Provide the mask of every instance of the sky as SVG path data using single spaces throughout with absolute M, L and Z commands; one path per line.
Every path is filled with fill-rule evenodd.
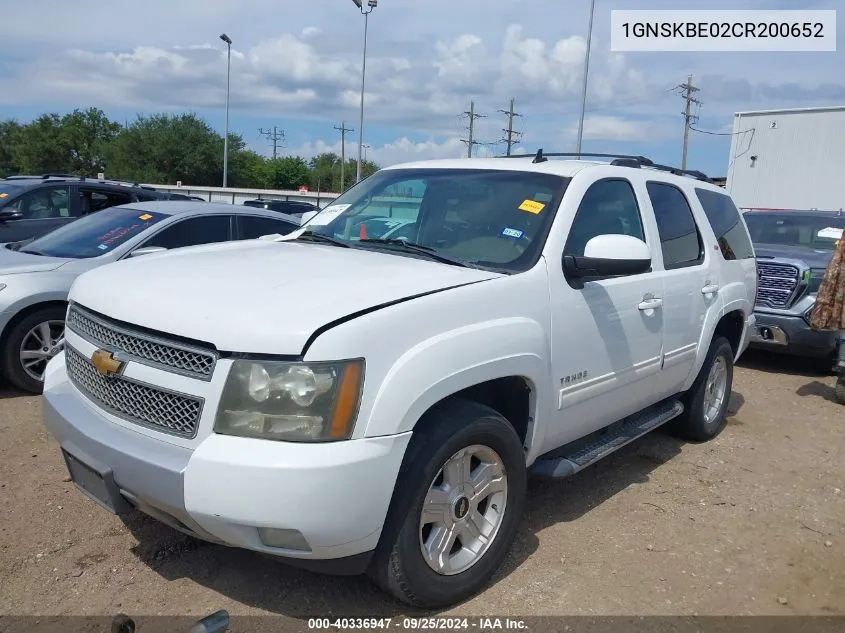
M 351 0 L 143 0 L 74 0 L 29 0 L 3 12 L 5 27 L 0 56 L 0 117 L 26 121 L 42 113 L 97 107 L 121 123 L 150 112 L 196 112 L 222 133 L 225 128 L 226 44 L 217 37 L 225 31 L 232 39 L 229 127 L 259 153 L 270 156 L 273 146 L 259 131 L 276 127 L 286 134 L 278 153 L 308 157 L 324 151 L 341 152 L 341 125 L 354 130 L 346 135 L 346 156 L 356 157 L 365 19 Z M 465 156 L 469 102 L 482 117 L 475 120 L 476 155 L 501 155 L 510 99 L 515 99 L 515 130 L 522 135 L 514 151 L 575 151 L 590 0 L 381 0 L 369 18 L 364 131 L 367 158 L 383 166 L 404 161 Z M 733 114 L 740 110 L 845 105 L 845 45 L 831 53 L 619 53 L 610 51 L 610 10 L 615 9 L 837 9 L 838 31 L 844 32 L 845 0 L 596 0 L 583 145 L 584 152 L 617 152 L 648 156 L 659 163 L 681 164 L 684 102 L 675 88 L 692 75 L 700 103 L 689 143 L 688 167 L 719 177 L 727 173 Z

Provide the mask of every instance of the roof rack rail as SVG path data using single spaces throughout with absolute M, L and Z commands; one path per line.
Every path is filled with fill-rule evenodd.
M 6 176 L 3 180 L 22 180 L 41 179 L 41 176 L 29 175 L 12 175 L 10 176 Z
M 51 178 L 72 179 L 85 180 L 85 176 L 80 176 L 69 174 L 53 173 L 41 174 L 41 179 L 46 180 Z
M 656 163 L 646 157 L 639 155 L 634 155 L 603 153 L 573 152 L 561 153 L 544 153 L 542 148 L 534 154 L 523 154 L 503 156 L 499 158 L 533 158 L 533 163 L 539 163 L 546 162 L 550 157 L 603 158 L 613 159 L 610 165 L 638 168 L 646 167 L 671 173 L 675 175 L 688 176 L 711 183 L 712 179 L 702 172 L 695 170 L 683 170 L 678 168 Z

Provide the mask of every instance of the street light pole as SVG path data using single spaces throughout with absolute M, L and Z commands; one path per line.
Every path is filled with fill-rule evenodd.
M 225 33 L 220 35 L 220 39 L 227 44 L 227 75 L 226 98 L 225 132 L 224 139 L 223 181 L 223 188 L 227 188 L 228 156 L 229 113 L 230 89 L 231 50 L 232 40 Z
M 592 33 L 595 4 L 595 0 L 591 0 L 588 31 L 586 43 L 586 49 L 584 71 L 582 90 L 581 109 L 579 121 L 576 152 L 580 154 L 581 150 L 585 115 L 587 95 L 588 76 Z
M 364 0 L 352 0 L 359 9 L 365 18 L 364 40 L 362 70 L 360 106 L 358 154 L 357 158 L 356 183 L 361 180 L 362 168 L 363 135 L 364 117 L 365 83 L 366 71 L 367 41 L 368 31 L 368 19 L 369 15 L 377 6 L 379 0 L 368 0 L 366 10 L 363 5 Z

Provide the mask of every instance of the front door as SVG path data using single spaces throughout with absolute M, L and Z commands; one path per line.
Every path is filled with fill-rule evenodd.
M 662 343 L 664 320 L 661 303 L 664 291 L 660 272 L 652 272 L 585 283 L 582 288 L 573 288 L 564 277 L 560 258 L 549 260 L 552 343 L 553 392 L 557 399 L 553 408 L 557 423 L 548 440 L 551 445 L 560 445 L 603 427 L 660 399 L 656 393 L 661 369 Z M 614 178 L 595 181 L 585 191 L 574 218 L 562 255 L 583 255 L 587 242 L 594 237 L 605 234 L 624 234 L 642 239 L 654 250 L 658 242 L 643 223 L 638 201 L 631 184 L 627 179 Z

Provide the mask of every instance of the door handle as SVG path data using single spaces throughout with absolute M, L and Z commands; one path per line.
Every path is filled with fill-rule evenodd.
M 717 284 L 708 284 L 703 287 L 701 291 L 703 295 L 715 294 L 719 290 L 720 286 Z
M 652 310 L 661 308 L 663 305 L 663 300 L 659 298 L 649 298 L 644 300 L 638 304 L 638 310 L 643 311 Z

